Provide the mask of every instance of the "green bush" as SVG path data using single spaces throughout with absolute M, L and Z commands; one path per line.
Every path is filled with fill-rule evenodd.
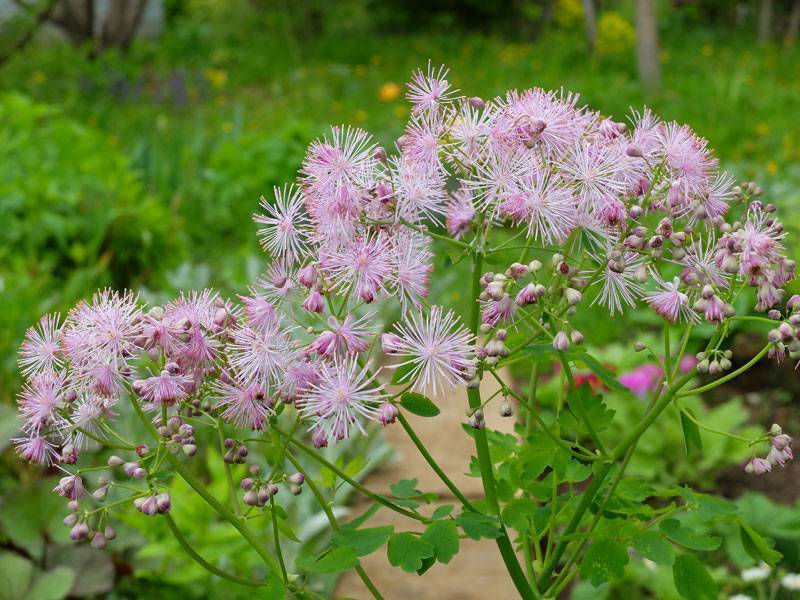
M 122 288 L 152 277 L 152 266 L 175 254 L 178 246 L 170 213 L 151 198 L 145 196 L 135 173 L 129 168 L 127 157 L 103 134 L 66 117 L 56 108 L 34 102 L 22 95 L 9 94 L 0 98 L 0 220 L 4 224 L 0 245 L 0 353 L 3 357 L 0 396 L 8 396 L 14 385 L 14 349 L 27 329 L 43 311 L 64 310 L 92 288 L 106 285 Z

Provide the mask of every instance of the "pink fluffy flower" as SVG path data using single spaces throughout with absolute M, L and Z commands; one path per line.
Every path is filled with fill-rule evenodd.
M 364 433 L 363 419 L 378 421 L 380 405 L 386 397 L 380 385 L 373 380 L 367 367 L 360 367 L 355 358 L 335 360 L 334 363 L 321 369 L 319 382 L 313 385 L 308 393 L 303 396 L 301 412 L 304 416 L 312 419 L 314 423 L 312 429 L 322 430 L 327 438 L 339 440 L 347 438 L 352 434 L 354 429 Z
M 343 356 L 347 354 L 358 354 L 369 348 L 368 339 L 372 333 L 370 324 L 375 313 L 371 313 L 357 319 L 351 313 L 341 322 L 331 315 L 327 321 L 329 329 L 321 333 L 309 346 L 309 350 L 330 358 Z
M 462 187 L 452 194 L 451 200 L 447 208 L 446 225 L 448 232 L 455 239 L 460 239 L 468 232 L 475 217 L 476 212 L 472 200 L 472 193 L 466 188 Z
M 264 226 L 257 231 L 261 242 L 264 249 L 276 257 L 295 259 L 301 256 L 307 247 L 310 222 L 305 212 L 304 201 L 300 189 L 290 186 L 286 186 L 282 189 L 274 187 L 275 202 L 271 203 L 262 197 L 261 206 L 266 213 L 254 215 L 254 222 Z
M 675 278 L 671 281 L 664 281 L 656 271 L 650 270 L 657 284 L 659 289 L 645 294 L 644 299 L 653 309 L 659 315 L 670 322 L 675 323 L 682 319 L 688 321 L 696 322 L 699 320 L 697 316 L 691 309 L 688 296 L 681 291 L 679 278 Z
M 506 201 L 500 205 L 500 212 L 507 214 L 516 222 L 527 226 L 528 237 L 549 244 L 564 241 L 575 225 L 574 216 L 577 208 L 571 192 L 556 178 L 533 173 L 521 183 L 520 190 L 510 195 Z
M 424 236 L 407 233 L 409 234 L 395 236 L 392 241 L 392 250 L 393 274 L 391 280 L 398 293 L 401 305 L 401 310 L 405 313 L 409 308 L 420 306 L 422 299 L 428 296 L 430 275 L 433 269 L 433 256 L 429 248 L 430 244 L 429 240 Z
M 292 359 L 297 345 L 290 336 L 290 331 L 282 328 L 278 321 L 259 329 L 244 325 L 231 330 L 232 340 L 227 349 L 227 359 L 234 376 L 239 381 L 268 390 L 279 382 L 281 376 Z
M 45 372 L 35 376 L 31 380 L 22 390 L 18 398 L 18 404 L 21 415 L 25 422 L 25 430 L 40 432 L 61 418 L 58 411 L 66 406 L 66 377 L 63 373 Z
M 426 72 L 419 69 L 414 72 L 408 86 L 406 98 L 413 103 L 412 113 L 417 114 L 427 112 L 437 112 L 443 103 L 452 101 L 457 92 L 446 79 L 449 69 L 442 65 L 435 69 L 429 60 Z
M 608 308 L 611 315 L 624 312 L 624 306 L 633 307 L 642 294 L 642 287 L 635 278 L 636 272 L 643 262 L 641 258 L 633 252 L 626 253 L 619 261 L 609 259 L 599 281 L 601 290 L 591 304 L 600 304 Z
M 420 163 L 407 158 L 403 158 L 392 161 L 391 166 L 392 179 L 397 216 L 408 221 L 415 222 L 428 219 L 438 224 L 446 209 L 445 204 L 446 199 L 444 181 L 439 173 Z
M 363 237 L 340 249 L 330 252 L 325 258 L 325 266 L 328 277 L 332 285 L 337 291 L 354 294 L 366 303 L 373 302 L 381 293 L 389 281 L 391 274 L 391 261 L 390 250 L 386 239 L 382 234 L 371 237 Z
M 187 294 L 181 293 L 180 297 L 167 305 L 165 309 L 165 318 L 184 330 L 184 340 L 176 351 L 170 357 L 186 368 L 206 366 L 212 363 L 216 358 L 220 344 L 214 333 L 216 327 L 215 318 L 217 311 L 225 305 L 216 293 L 207 289 L 200 292 L 193 291 Z
M 44 371 L 50 371 L 60 368 L 63 364 L 63 354 L 61 344 L 61 337 L 60 316 L 56 314 L 49 314 L 42 317 L 36 326 L 28 329 L 20 349 L 18 363 L 23 374 L 28 377 Z
M 433 306 L 427 316 L 411 311 L 403 321 L 396 326 L 397 336 L 390 339 L 385 349 L 404 360 L 395 367 L 403 370 L 402 382 L 413 382 L 414 389 L 437 396 L 448 389 L 464 383 L 474 365 L 474 337 L 460 322 L 451 310 L 444 315 L 440 306 Z
M 64 326 L 63 333 L 63 343 L 66 353 L 73 362 L 86 363 L 125 360 L 135 351 L 135 341 L 141 334 L 141 312 L 136 295 L 129 291 L 119 292 L 108 289 L 95 293 L 90 303 L 82 302 L 71 311 Z
M 54 445 L 44 437 L 37 434 L 33 434 L 29 436 L 18 438 L 12 440 L 19 455 L 30 462 L 45 466 L 51 465 L 56 461 L 57 455 L 56 450 Z
M 243 384 L 228 377 L 223 376 L 213 383 L 212 389 L 217 407 L 221 409 L 220 416 L 227 422 L 239 428 L 245 429 L 247 428 L 259 431 L 263 430 L 270 415 L 274 414 L 272 401 L 267 395 L 264 388 L 255 384 Z
M 153 408 L 164 405 L 169 406 L 175 405 L 187 396 L 187 392 L 193 382 L 192 377 L 178 373 L 172 373 L 167 370 L 163 370 L 160 374 L 134 383 L 134 388 L 143 399 L 150 403 Z

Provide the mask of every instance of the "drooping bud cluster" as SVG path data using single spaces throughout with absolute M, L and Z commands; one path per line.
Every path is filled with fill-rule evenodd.
M 769 452 L 765 458 L 761 458 L 757 457 L 752 459 L 746 464 L 745 469 L 747 473 L 760 475 L 771 471 L 774 466 L 778 465 L 784 467 L 786 463 L 793 459 L 793 453 L 791 448 L 792 438 L 783 432 L 779 425 L 774 424 L 770 430 L 769 434 L 770 440 L 770 448 Z

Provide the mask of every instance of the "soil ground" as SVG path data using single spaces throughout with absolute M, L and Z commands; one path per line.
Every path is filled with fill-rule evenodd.
M 489 540 L 461 540 L 460 552 L 447 565 L 436 563 L 423 577 L 389 565 L 385 548 L 361 559 L 362 565 L 386 600 L 478 600 L 516 598 L 516 593 L 495 545 Z M 474 442 L 461 429 L 466 420 L 465 411 L 468 405 L 465 390 L 458 390 L 437 403 L 442 413 L 435 418 L 423 418 L 407 414 L 407 418 L 434 458 L 468 498 L 482 499 L 481 479 L 466 476 L 471 455 L 475 453 Z M 394 461 L 378 470 L 367 479 L 367 485 L 375 491 L 388 493 L 390 485 L 401 479 L 419 478 L 418 489 L 424 492 L 435 492 L 439 497 L 438 503 L 454 503 L 453 496 L 423 459 L 399 424 L 385 428 L 387 440 L 397 451 Z M 335 598 L 370 599 L 371 595 L 355 573 L 350 571 L 341 578 Z M 370 526 L 393 524 L 397 531 L 415 531 L 415 522 L 388 510 L 380 510 L 369 522 Z M 487 426 L 502 431 L 513 432 L 514 418 L 501 418 L 491 406 L 486 412 Z M 495 381 L 485 381 L 482 392 L 491 394 L 497 389 Z M 353 515 L 368 509 L 370 502 L 354 505 Z

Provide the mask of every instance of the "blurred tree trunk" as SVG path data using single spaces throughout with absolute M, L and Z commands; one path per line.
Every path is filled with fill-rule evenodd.
M 636 45 L 638 74 L 645 89 L 649 94 L 659 90 L 661 76 L 660 71 L 657 17 L 655 0 L 636 0 Z
M 773 0 L 761 0 L 758 21 L 758 38 L 760 42 L 764 43 L 769 41 L 771 37 L 773 6 Z
M 108 12 L 100 34 L 100 48 L 107 48 L 117 46 L 124 50 L 129 48 L 135 34 L 138 29 L 147 6 L 149 0 L 111 0 Z
M 792 45 L 796 42 L 800 28 L 800 0 L 795 0 L 789 17 L 785 39 L 787 45 Z
M 595 51 L 597 36 L 596 11 L 594 0 L 582 0 L 586 31 L 587 42 L 589 48 L 589 52 L 593 54 Z

